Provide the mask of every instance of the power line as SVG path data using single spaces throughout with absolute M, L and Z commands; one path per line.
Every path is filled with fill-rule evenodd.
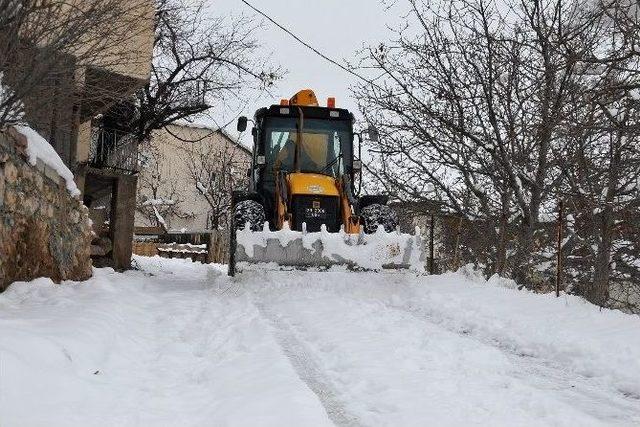
M 298 42 L 325 60 L 350 74 L 367 83 L 374 86 L 378 86 L 374 82 L 364 77 L 353 70 L 341 64 L 320 51 L 308 43 L 276 21 L 264 12 L 258 9 L 247 1 L 245 0 L 240 0 L 246 5 L 257 13 L 261 15 L 286 33 Z
M 246 5 L 256 12 L 264 17 L 293 38 L 300 43 L 322 58 L 350 74 L 379 90 L 384 91 L 385 89 L 374 81 L 366 78 L 349 68 L 339 63 L 318 50 L 286 28 L 262 11 L 255 7 L 246 0 L 240 0 Z M 430 106 L 425 101 L 418 98 L 400 78 L 388 70 L 383 68 L 384 72 L 388 76 L 397 84 L 401 87 L 405 95 L 412 99 L 421 107 L 431 112 Z M 435 117 L 441 124 L 452 125 L 454 129 L 459 128 L 459 126 L 442 117 Z
M 291 31 L 280 24 L 264 12 L 258 9 L 246 0 L 240 0 L 246 5 L 257 13 L 264 17 L 297 41 L 304 46 L 325 60 L 379 90 L 384 91 L 385 89 L 374 81 L 366 78 L 353 70 L 339 63 L 326 55 L 302 39 Z M 405 83 L 401 82 L 399 78 L 385 69 L 385 74 L 392 78 L 403 90 L 406 95 L 423 107 L 429 108 L 428 106 L 408 89 Z

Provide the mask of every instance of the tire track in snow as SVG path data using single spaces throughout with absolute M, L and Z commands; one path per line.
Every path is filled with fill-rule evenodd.
M 323 374 L 321 368 L 311 355 L 312 351 L 297 337 L 294 330 L 274 312 L 263 303 L 254 301 L 255 305 L 260 313 L 276 330 L 276 340 L 291 363 L 298 376 L 318 398 L 325 410 L 329 418 L 336 426 L 345 427 L 357 427 L 362 425 L 356 416 L 350 413 L 334 388 Z
M 324 285 L 313 280 L 297 280 L 291 285 L 264 286 L 271 280 L 266 279 L 254 294 L 264 305 L 258 308 L 270 312 L 264 314 L 279 332 L 278 339 L 285 343 L 280 345 L 292 362 L 300 377 L 316 394 L 326 408 L 335 407 L 330 403 L 326 403 L 316 389 L 334 391 L 343 389 L 336 386 L 329 372 L 324 372 L 324 365 L 317 362 L 322 359 L 315 346 L 306 345 L 305 332 L 312 324 L 305 325 L 313 315 L 300 317 L 301 325 L 297 323 L 298 318 L 296 306 L 283 306 L 285 319 L 279 317 L 279 304 L 276 309 L 269 304 L 295 300 L 302 296 L 306 303 L 314 297 L 336 297 L 338 301 L 348 299 L 363 306 L 375 305 L 379 311 L 379 316 L 398 321 L 400 315 L 407 320 L 414 319 L 413 327 L 420 329 L 422 324 L 426 328 L 438 330 L 498 351 L 504 356 L 505 377 L 511 377 L 526 394 L 528 389 L 547 394 L 557 397 L 559 405 L 547 407 L 550 412 L 543 414 L 552 425 L 554 420 L 553 409 L 565 408 L 585 415 L 585 419 L 591 419 L 590 425 L 640 425 L 640 402 L 626 395 L 607 381 L 573 372 L 571 365 L 559 363 L 548 357 L 534 357 L 515 341 L 495 330 L 475 326 L 455 317 L 450 317 L 445 313 L 439 313 L 435 307 L 415 305 L 409 300 L 398 300 L 387 292 L 364 292 L 355 287 Z M 301 372 L 300 364 L 304 367 L 313 365 L 317 378 L 324 379 L 320 385 L 312 385 Z M 349 420 L 338 420 L 326 409 L 332 421 L 339 425 L 348 425 Z M 357 415 L 354 419 L 355 424 L 362 423 Z M 357 406 L 350 411 L 356 414 Z M 367 372 L 359 371 L 354 376 Z M 346 394 L 341 393 L 344 402 Z M 270 292 L 264 293 L 267 287 Z M 544 404 L 539 408 L 546 409 Z
M 526 377 L 529 383 L 534 378 L 544 380 L 539 382 L 537 386 L 541 388 L 567 391 L 572 403 L 580 403 L 582 410 L 603 421 L 617 420 L 626 425 L 638 425 L 640 421 L 640 400 L 634 398 L 595 379 L 575 373 L 556 365 L 550 360 L 522 353 L 516 346 L 510 345 L 486 334 L 479 334 L 467 329 L 458 327 L 453 324 L 447 324 L 447 319 L 443 317 L 439 318 L 427 310 L 395 304 L 386 304 L 387 308 L 411 315 L 415 319 L 431 324 L 444 330 L 464 337 L 494 348 L 503 353 L 516 366 L 522 368 L 522 372 L 517 372 L 514 377 L 522 379 Z M 607 418 L 603 418 L 598 410 L 602 411 L 605 402 L 609 410 Z

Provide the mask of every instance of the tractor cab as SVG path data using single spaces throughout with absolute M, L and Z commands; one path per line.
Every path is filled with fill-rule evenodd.
M 348 110 L 335 108 L 335 98 L 328 98 L 327 107 L 320 107 L 313 91 L 308 89 L 299 92 L 289 100 L 282 100 L 280 104 L 258 110 L 254 118 L 253 139 L 253 166 L 250 174 L 254 190 L 274 186 L 277 172 L 294 172 L 326 175 L 336 178 L 348 175 L 353 183 L 355 173 L 359 171 L 359 161 L 354 165 L 354 145 L 353 116 Z M 240 118 L 238 131 L 246 128 L 246 119 Z
M 353 116 L 348 110 L 335 108 L 335 99 L 329 98 L 326 107 L 320 107 L 313 91 L 307 89 L 299 92 L 289 100 L 282 100 L 279 104 L 258 110 L 255 115 L 252 133 L 254 142 L 252 167 L 250 171 L 250 190 L 261 196 L 261 202 L 265 207 L 266 218 L 276 229 L 280 226 L 277 216 L 277 200 L 287 194 L 300 200 L 313 199 L 333 212 L 326 220 L 328 228 L 335 232 L 342 224 L 339 197 L 345 182 L 351 195 L 356 192 L 354 182 L 359 171 L 359 161 L 354 161 L 354 145 Z M 292 214 L 291 218 L 283 220 L 289 221 L 291 226 L 301 228 L 302 216 Z M 322 218 L 315 221 L 305 217 L 306 225 L 313 229 L 320 227 Z M 278 195 L 278 180 L 285 177 L 287 181 L 282 190 Z M 246 129 L 246 119 L 240 118 L 238 131 Z M 289 205 L 289 210 L 296 210 Z

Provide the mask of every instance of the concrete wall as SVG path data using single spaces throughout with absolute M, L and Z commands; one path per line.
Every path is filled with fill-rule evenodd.
M 207 215 L 210 208 L 204 197 L 197 189 L 190 170 L 191 158 L 200 152 L 209 150 L 229 156 L 234 164 L 234 173 L 238 179 L 244 179 L 251 162 L 251 153 L 222 133 L 213 129 L 188 125 L 170 125 L 167 130 L 163 129 L 155 132 L 150 142 L 143 144 L 140 148 L 147 163 L 140 173 L 138 183 L 137 197 L 139 205 L 144 200 L 153 198 L 151 186 L 159 184 L 158 198 L 177 199 L 177 210 L 189 217 L 170 216 L 166 218 L 169 228 L 175 230 L 201 231 L 207 229 Z M 138 211 L 136 215 L 135 226 L 140 227 L 148 227 L 156 225 Z M 158 175 L 159 180 L 152 175 Z
M 54 281 L 67 280 L 83 280 L 89 278 L 92 273 L 90 254 L 91 230 L 87 210 L 78 199 L 71 197 L 63 181 L 56 172 L 40 163 L 34 167 L 27 163 L 19 145 L 7 135 L 0 131 L 0 291 L 14 281 L 25 281 L 40 277 L 51 277 Z

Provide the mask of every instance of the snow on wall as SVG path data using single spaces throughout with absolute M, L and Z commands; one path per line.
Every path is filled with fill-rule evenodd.
M 26 137 L 28 144 L 26 148 L 26 152 L 28 156 L 29 162 L 32 166 L 36 165 L 38 159 L 50 167 L 57 172 L 59 176 L 65 180 L 67 189 L 72 196 L 77 197 L 81 194 L 76 184 L 72 173 L 64 163 L 52 146 L 37 132 L 31 128 L 25 125 L 15 125 L 14 128 L 20 133 Z

